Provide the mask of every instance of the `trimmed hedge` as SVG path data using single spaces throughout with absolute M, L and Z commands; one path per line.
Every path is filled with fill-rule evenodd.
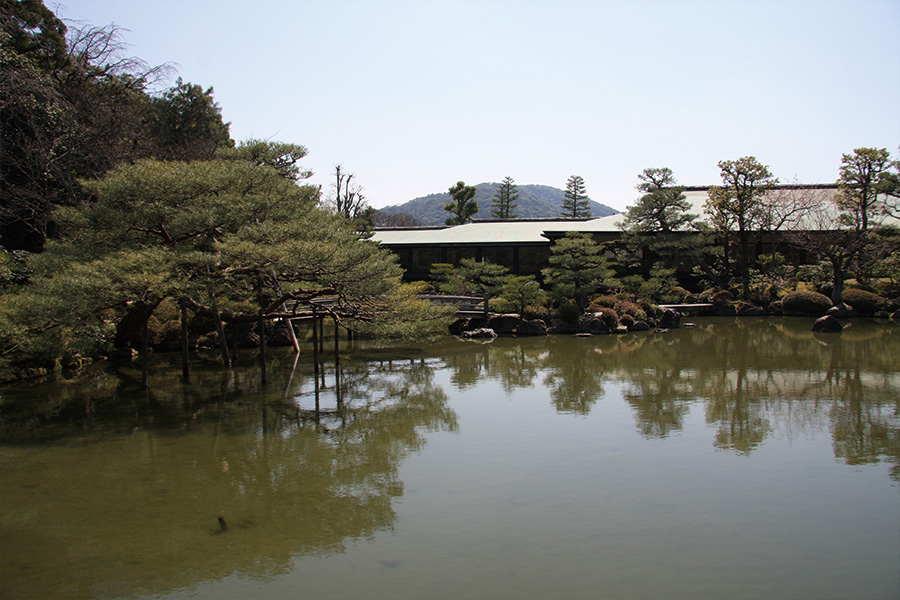
M 887 301 L 877 294 L 860 289 L 847 289 L 842 294 L 841 298 L 844 303 L 849 305 L 859 313 L 864 316 L 871 316 L 876 312 L 883 309 Z
M 789 293 L 782 299 L 782 306 L 785 314 L 805 315 L 818 317 L 824 315 L 828 309 L 832 307 L 832 301 L 826 296 L 817 292 L 803 290 Z

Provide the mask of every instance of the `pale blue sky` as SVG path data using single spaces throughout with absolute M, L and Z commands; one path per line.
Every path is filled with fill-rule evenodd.
M 316 171 L 312 181 L 328 191 L 336 163 L 355 174 L 370 204 L 380 208 L 446 189 L 460 179 L 472 184 L 512 177 L 520 184 L 535 183 L 563 188 L 570 174 L 582 175 L 591 198 L 621 210 L 636 199 L 637 174 L 647 167 L 670 167 L 685 186 L 719 183 L 717 161 L 754 155 L 783 181 L 834 182 L 842 154 L 860 146 L 887 147 L 896 158 L 900 144 L 900 0 L 546 1 L 84 0 L 44 1 L 64 18 L 123 27 L 133 55 L 153 64 L 173 62 L 183 80 L 213 88 L 235 140 L 259 137 L 304 144 L 310 151 L 304 165 Z

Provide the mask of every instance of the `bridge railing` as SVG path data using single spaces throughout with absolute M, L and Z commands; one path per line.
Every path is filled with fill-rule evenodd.
M 457 316 L 482 316 L 486 318 L 489 316 L 489 303 L 490 295 L 486 293 L 483 297 L 471 296 L 460 296 L 437 294 L 425 294 L 419 296 L 419 298 L 429 300 L 436 304 L 450 306 L 457 306 Z

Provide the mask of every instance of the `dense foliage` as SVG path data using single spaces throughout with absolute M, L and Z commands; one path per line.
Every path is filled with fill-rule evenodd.
M 446 312 L 416 298 L 416 288 L 400 284 L 401 271 L 393 255 L 364 239 L 356 230 L 362 220 L 372 221 L 371 209 L 363 210 L 360 191 L 344 178 L 337 211 L 321 205 L 318 187 L 302 184 L 311 173 L 299 165 L 307 150 L 296 144 L 251 140 L 235 146 L 211 89 L 177 79 L 173 87 L 157 91 L 156 83 L 170 71 L 126 56 L 120 30 L 114 26 L 70 29 L 39 1 L 0 0 L 0 67 L 2 208 L 0 218 L 3 248 L 0 260 L 0 370 L 57 367 L 134 343 L 152 320 L 172 319 L 179 304 L 224 343 L 223 323 L 234 326 L 302 314 L 313 301 L 327 299 L 322 309 L 350 328 L 386 335 L 425 338 L 446 328 Z
M 850 306 L 860 314 L 864 316 L 871 316 L 878 311 L 884 309 L 886 303 L 884 298 L 875 293 L 860 289 L 853 288 L 844 290 L 841 301 Z
M 822 316 L 832 305 L 831 300 L 826 296 L 815 291 L 802 290 L 789 293 L 783 298 L 782 302 L 783 308 L 786 314 L 795 314 L 813 316 Z

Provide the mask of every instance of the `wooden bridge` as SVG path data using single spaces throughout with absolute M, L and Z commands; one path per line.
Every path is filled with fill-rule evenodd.
M 419 298 L 429 300 L 436 304 L 457 307 L 457 317 L 489 317 L 489 294 L 486 294 L 482 297 L 442 295 L 436 294 L 434 295 L 419 295 Z
M 680 312 L 685 313 L 698 314 L 712 312 L 714 309 L 714 304 L 708 303 L 697 303 L 693 304 L 674 304 L 658 305 L 663 309 L 671 309 Z

